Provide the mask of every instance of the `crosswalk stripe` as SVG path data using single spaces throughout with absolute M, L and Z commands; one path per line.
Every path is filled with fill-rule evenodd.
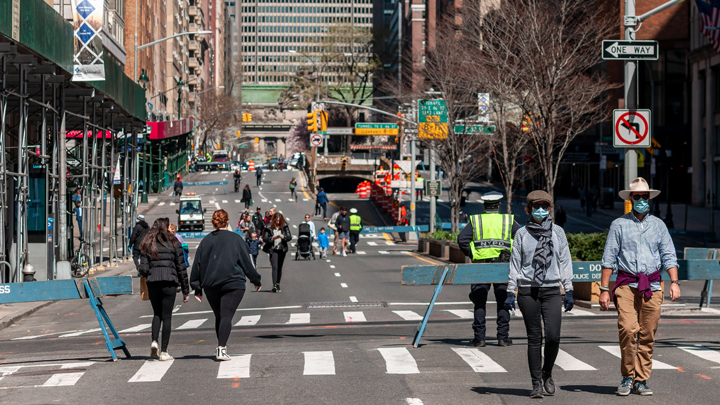
M 486 354 L 475 348 L 453 348 L 452 350 L 460 356 L 474 371 L 479 373 L 502 372 L 507 372 L 502 366 L 494 361 Z
M 177 204 L 173 202 L 169 202 L 171 203 L 168 205 L 173 206 L 175 206 Z
M 424 405 L 422 401 L 418 398 L 406 398 L 406 403 L 409 405 Z
M 578 359 L 566 352 L 560 349 L 556 359 L 555 364 L 561 368 L 566 371 L 593 371 L 597 369 L 590 365 Z M 543 356 L 544 354 L 544 346 L 543 348 Z
M 714 362 L 720 364 L 720 352 L 712 350 L 700 345 L 694 346 L 678 346 L 678 348 L 686 352 L 709 361 Z
M 412 356 L 406 348 L 379 348 L 378 351 L 380 352 L 386 363 L 386 373 L 391 374 L 415 374 L 419 372 L 416 362 Z
M 341 274 L 339 273 L 335 273 L 333 274 L 337 277 L 341 277 Z
M 413 311 L 403 311 L 397 310 L 399 311 L 391 311 L 396 314 L 405 320 L 411 321 L 415 321 L 422 320 L 422 316 L 421 316 Z
M 205 322 L 208 320 L 206 319 L 195 319 L 197 320 L 192 320 L 188 321 L 176 329 L 178 330 L 191 329 L 195 329 L 199 327 Z
M 236 201 L 234 202 L 238 204 L 241 203 L 241 200 L 233 200 Z
M 375 242 L 369 241 L 366 243 L 370 246 L 377 246 L 377 243 Z
M 310 313 L 294 313 L 290 315 L 290 319 L 288 320 L 287 324 L 297 324 L 310 323 Z
M 351 311 L 347 312 L 344 312 L 345 323 L 346 322 L 365 322 L 367 321 L 363 312 L 361 311 Z
M 159 382 L 173 364 L 174 360 L 163 361 L 147 360 L 141 367 L 127 382 Z
M 354 296 L 349 296 L 350 301 L 353 302 L 358 302 L 358 299 Z
M 366 252 L 364 251 L 358 251 L 355 253 L 362 255 L 366 254 Z
M 332 351 L 313 351 L 309 352 L 303 352 L 305 361 L 303 375 L 335 375 L 335 369 L 333 353 Z
M 342 283 L 340 284 L 342 288 L 348 288 L 348 285 L 346 283 Z
M 254 315 L 250 316 L 244 316 L 234 325 L 237 326 L 251 326 L 257 324 L 261 317 L 261 315 Z
M 228 202 L 228 200 L 222 200 L 223 205 L 224 204 L 227 204 Z
M 578 308 L 573 308 L 572 310 L 568 312 L 564 312 L 565 314 L 577 316 L 595 316 L 596 314 L 590 311 L 577 309 Z
M 122 330 L 117 333 L 130 333 L 143 331 L 143 330 L 151 328 L 152 324 L 142 324 L 123 330 Z
M 445 310 L 463 319 L 473 319 L 474 317 L 473 311 L 463 309 L 459 310 Z
M 385 242 L 386 245 L 389 245 L 392 246 L 396 244 L 393 242 Z
M 378 251 L 378 253 L 383 254 L 389 254 L 389 252 L 387 251 Z
M 75 337 L 80 336 L 86 334 L 97 332 L 99 332 L 102 330 L 99 328 L 96 328 L 92 329 L 70 333 L 58 336 L 61 338 L 68 337 Z
M 158 206 L 164 206 L 165 204 L 165 202 L 162 202 L 158 203 Z
M 250 370 L 251 354 L 244 354 L 242 355 L 232 355 L 230 360 L 221 362 L 218 371 L 217 379 L 250 378 Z
M 58 386 L 71 386 L 75 385 L 80 378 L 84 375 L 84 372 L 77 372 L 75 373 L 64 373 L 54 374 L 42 385 L 43 387 Z
M 280 202 L 283 200 L 279 199 L 275 199 L 276 202 Z
M 678 368 L 669 364 L 653 359 L 652 368 L 654 370 L 666 369 L 669 370 L 675 370 Z M 621 359 L 621 350 L 619 346 L 614 345 L 612 346 L 598 346 L 602 349 L 606 351 L 616 357 Z

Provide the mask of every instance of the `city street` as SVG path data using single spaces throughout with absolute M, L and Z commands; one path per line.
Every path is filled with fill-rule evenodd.
M 432 295 L 433 286 L 401 286 L 399 277 L 401 265 L 437 263 L 413 252 L 413 244 L 397 242 L 392 235 L 362 235 L 357 254 L 346 257 L 330 255 L 327 260 L 295 260 L 288 254 L 280 293 L 271 293 L 270 265 L 266 255 L 260 254 L 258 264 L 264 287 L 257 293 L 248 289 L 233 321 L 234 326 L 228 347 L 233 361 L 215 362 L 214 318 L 207 303 L 191 300 L 183 305 L 181 295 L 177 296 L 169 353 L 176 359 L 164 362 L 150 360 L 150 303 L 139 300 L 139 278 L 133 278 L 135 295 L 103 298 L 109 316 L 126 341 L 133 358 L 111 362 L 93 312 L 84 300 L 63 301 L 50 304 L 0 332 L 0 402 L 4 404 L 91 403 L 105 404 L 156 403 L 427 404 L 505 404 L 528 403 L 531 386 L 527 363 L 525 330 L 521 317 L 512 318 L 510 335 L 515 345 L 499 348 L 494 339 L 494 316 L 488 320 L 488 347 L 471 349 L 466 343 L 472 338 L 472 305 L 468 299 L 469 285 L 445 286 L 418 349 L 411 346 L 413 335 Z M 720 390 L 720 317 L 713 313 L 664 315 L 656 336 L 654 373 L 648 385 L 656 391 L 653 397 L 616 398 L 614 392 L 620 381 L 616 319 L 615 313 L 599 313 L 577 308 L 563 316 L 561 352 L 553 375 L 559 392 L 543 402 L 569 404 L 603 404 L 613 401 L 643 404 L 715 404 Z M 289 200 L 288 183 L 292 177 L 301 178 L 297 171 L 267 172 L 261 188 L 256 187 L 254 173 L 243 173 L 243 184 L 250 184 L 255 204 L 264 211 L 274 206 L 287 217 L 294 236 L 305 213 L 313 213 L 314 198 L 303 189 L 297 203 Z M 206 212 L 206 230 L 211 230 L 210 218 L 217 207 L 228 211 L 233 230 L 243 207 L 231 185 L 187 186 L 184 191 L 199 194 Z M 329 216 L 340 206 L 357 207 L 365 225 L 384 225 L 383 219 L 367 200 L 359 200 L 354 194 L 330 194 Z M 164 194 L 152 196 L 144 214 L 148 223 L 164 216 L 177 223 L 177 204 L 168 189 Z M 197 173 L 186 176 L 185 183 L 232 181 L 231 173 Z M 200 239 L 188 239 L 191 260 Z M 318 229 L 328 224 L 313 216 Z M 496 305 L 489 301 L 488 314 L 493 315 Z M 135 275 L 130 268 L 124 274 Z

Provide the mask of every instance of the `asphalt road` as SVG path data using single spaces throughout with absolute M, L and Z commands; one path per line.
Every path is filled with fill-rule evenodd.
M 110 317 L 127 342 L 133 358 L 111 362 L 93 313 L 85 301 L 56 302 L 0 332 L 0 404 L 66 404 L 84 402 L 104 404 L 154 403 L 405 404 L 503 404 L 528 403 L 531 386 L 527 365 L 525 330 L 521 318 L 511 320 L 512 347 L 500 348 L 492 340 L 482 349 L 467 348 L 467 341 L 472 338 L 468 286 L 445 286 L 419 349 L 411 346 L 412 338 L 432 293 L 432 286 L 400 286 L 399 268 L 405 264 L 422 264 L 427 259 L 413 255 L 409 244 L 396 243 L 390 235 L 362 238 L 356 255 L 318 260 L 286 261 L 281 293 L 271 293 L 269 260 L 261 254 L 258 263 L 264 286 L 258 293 L 248 291 L 234 319 L 235 326 L 228 345 L 233 361 L 218 364 L 213 358 L 216 345 L 212 314 L 206 302 L 177 300 L 169 351 L 176 359 L 168 363 L 149 360 L 150 303 L 141 301 L 138 295 L 104 298 L 104 303 Z M 658 329 L 655 356 L 656 363 L 650 385 L 656 392 L 652 398 L 632 396 L 622 402 L 649 404 L 715 404 L 720 393 L 720 322 L 716 316 L 665 316 Z M 554 372 L 558 393 L 539 402 L 598 404 L 619 400 L 613 393 L 620 380 L 616 324 L 613 314 L 592 315 L 578 311 L 564 315 L 561 348 L 563 352 Z M 260 190 L 249 173 L 243 181 L 251 184 L 254 200 L 264 210 L 274 205 L 287 216 L 294 234 L 305 213 L 313 211 L 313 201 L 301 193 L 299 202 L 289 202 L 288 182 L 298 172 L 270 172 Z M 236 225 L 241 208 L 239 193 L 224 193 L 222 186 L 185 187 L 201 196 L 209 216 L 218 206 L 229 211 L 232 225 Z M 370 204 L 351 195 L 329 195 L 334 205 L 357 206 L 367 225 L 382 225 L 382 219 Z M 174 198 L 159 195 L 145 217 L 149 221 L 166 216 L 176 221 Z M 222 181 L 226 174 L 193 174 L 186 181 Z M 200 239 L 188 240 L 193 251 Z M 325 224 L 316 217 L 318 229 Z

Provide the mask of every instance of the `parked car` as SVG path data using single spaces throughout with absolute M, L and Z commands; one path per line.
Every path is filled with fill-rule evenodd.
M 241 162 L 237 161 L 232 161 L 230 165 L 230 170 L 233 171 L 237 170 L 241 170 Z

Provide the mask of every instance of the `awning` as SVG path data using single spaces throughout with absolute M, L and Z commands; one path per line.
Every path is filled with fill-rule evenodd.
M 397 150 L 397 146 L 395 145 L 350 145 L 350 149 L 353 150 L 370 150 L 374 149 L 387 150 Z
M 191 117 L 185 119 L 172 121 L 146 122 L 151 128 L 151 132 L 148 139 L 153 140 L 159 140 L 166 139 L 186 134 L 192 131 L 193 127 L 193 118 Z

